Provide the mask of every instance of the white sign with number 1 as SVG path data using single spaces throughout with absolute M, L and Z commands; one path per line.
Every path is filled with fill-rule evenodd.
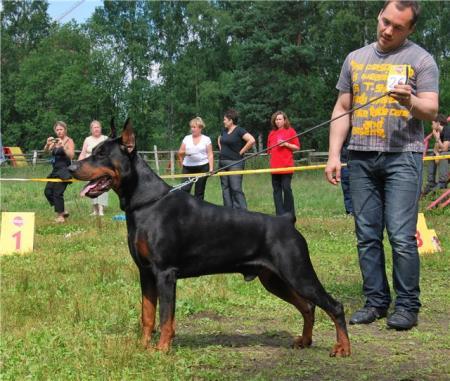
M 0 243 L 0 255 L 31 252 L 33 251 L 34 232 L 35 214 L 31 212 L 2 212 Z

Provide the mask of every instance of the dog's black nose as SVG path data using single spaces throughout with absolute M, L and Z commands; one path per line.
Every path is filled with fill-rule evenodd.
M 79 166 L 79 161 L 74 161 L 68 168 L 69 172 L 73 173 L 79 169 L 80 165 Z

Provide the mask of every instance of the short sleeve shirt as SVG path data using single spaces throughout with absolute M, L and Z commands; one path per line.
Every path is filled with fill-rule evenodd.
M 92 153 L 95 147 L 99 144 L 106 140 L 107 140 L 107 136 L 103 135 L 102 135 L 98 138 L 96 138 L 92 136 L 87 137 L 85 140 L 86 148 L 86 157 L 89 157 Z
M 359 106 L 387 92 L 387 79 L 392 66 L 407 65 L 409 80 L 413 94 L 425 92 L 433 92 L 438 93 L 439 88 L 438 84 L 439 74 L 437 66 L 432 56 L 422 48 L 407 39 L 404 44 L 394 51 L 386 53 L 378 52 L 375 42 L 349 54 L 344 62 L 336 88 L 343 93 L 351 93 L 353 97 L 353 107 Z M 352 117 L 352 132 L 348 148 L 349 150 L 387 152 L 422 152 L 424 148 L 424 135 L 422 122 L 412 116 L 408 109 L 389 96 L 385 96 L 371 104 L 353 112 Z
M 184 143 L 186 149 L 185 154 L 183 161 L 183 166 L 196 166 L 203 165 L 208 163 L 208 145 L 211 145 L 211 141 L 209 137 L 201 134 L 200 140 L 196 145 L 194 143 L 192 135 L 186 135 L 181 143 Z
M 242 137 L 248 132 L 243 128 L 236 126 L 232 133 L 228 134 L 225 128 L 222 129 L 220 137 L 220 141 L 221 149 L 219 158 L 222 160 L 240 160 L 241 156 L 239 153 L 241 149 L 245 146 L 246 142 Z
M 443 142 L 450 141 L 450 125 L 446 125 L 448 126 L 443 127 L 443 129 L 441 133 L 440 134 L 440 140 Z
M 290 167 L 294 166 L 293 151 L 289 148 L 280 146 L 276 146 L 268 151 L 270 158 L 270 168 L 279 168 Z M 300 148 L 300 142 L 294 129 L 290 127 L 291 128 L 283 128 L 275 130 L 271 130 L 269 134 L 268 139 L 267 146 L 270 147 L 275 145 L 281 141 L 286 141 L 291 144 L 293 144 Z M 276 173 L 282 174 L 293 173 L 292 169 L 291 171 L 281 172 Z

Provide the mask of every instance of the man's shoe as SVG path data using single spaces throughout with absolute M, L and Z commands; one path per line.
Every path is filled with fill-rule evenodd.
M 400 330 L 408 330 L 417 325 L 418 323 L 418 313 L 409 311 L 405 309 L 401 308 L 396 308 L 393 314 L 391 314 L 387 320 L 388 327 L 393 329 Z
M 381 309 L 373 307 L 365 307 L 355 312 L 351 317 L 349 323 L 352 324 L 369 324 L 380 318 L 386 317 L 387 313 L 387 309 Z

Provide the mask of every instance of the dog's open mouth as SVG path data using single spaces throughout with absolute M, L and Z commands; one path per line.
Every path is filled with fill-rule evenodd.
M 91 181 L 84 187 L 80 193 L 81 196 L 86 196 L 92 198 L 98 197 L 98 196 L 107 191 L 111 188 L 112 184 L 112 178 L 108 176 L 104 176 L 97 179 Z

